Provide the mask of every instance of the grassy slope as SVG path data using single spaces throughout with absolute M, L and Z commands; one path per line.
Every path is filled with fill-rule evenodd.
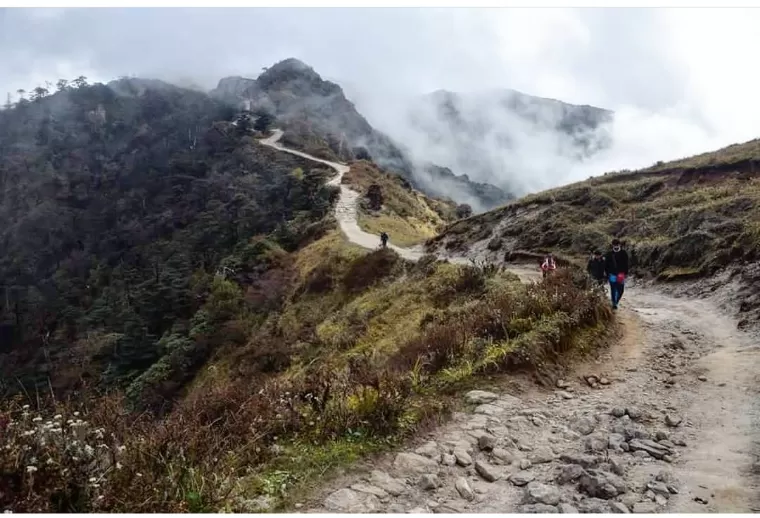
M 561 355 L 563 365 L 572 354 L 582 354 L 605 340 L 612 316 L 603 295 L 591 288 L 583 277 L 566 272 L 541 285 L 525 286 L 509 273 L 427 260 L 408 264 L 389 249 L 368 253 L 345 242 L 336 230 L 298 251 L 288 255 L 274 245 L 266 252 L 275 274 L 266 282 L 287 279 L 284 303 L 259 321 L 241 302 L 275 292 L 270 284 L 253 285 L 244 294 L 227 280 L 216 280 L 214 303 L 237 309 L 229 329 L 246 330 L 247 339 L 221 346 L 174 410 L 159 422 L 122 413 L 118 404 L 94 403 L 85 413 L 88 426 L 102 427 L 112 451 L 124 445 L 120 470 L 101 473 L 95 463 L 73 475 L 41 465 L 34 500 L 11 499 L 15 510 L 50 509 L 44 496 L 64 483 L 76 485 L 96 476 L 103 481 L 77 509 L 195 511 L 224 509 L 253 512 L 259 504 L 284 505 L 333 470 L 361 457 L 393 446 L 449 410 L 448 396 L 475 383 L 480 375 L 526 369 L 546 373 Z M 27 442 L 33 445 L 29 455 L 43 455 L 33 437 L 11 435 L 11 450 L 0 449 L 0 467 L 22 471 L 29 460 L 15 450 Z M 59 455 L 57 466 L 70 466 L 73 453 L 45 451 L 44 455 Z M 22 410 L 12 405 L 0 413 L 25 423 Z M 49 410 L 70 417 L 73 408 Z
M 760 157 L 760 141 L 755 141 L 673 162 L 659 164 L 643 171 L 614 173 L 526 197 L 494 211 L 454 223 L 440 236 L 430 241 L 429 248 L 461 249 L 484 241 L 490 243 L 495 257 L 515 251 L 539 252 L 552 250 L 581 263 L 593 247 L 607 247 L 612 237 L 619 237 L 627 242 L 636 272 L 665 279 L 706 276 L 731 263 L 756 260 L 760 251 Z
M 380 211 L 371 211 L 363 198 L 360 202 L 358 225 L 365 231 L 378 234 L 384 231 L 388 233 L 392 242 L 400 246 L 410 246 L 418 244 L 437 235 L 447 223 L 455 219 L 456 204 L 428 197 L 414 190 L 399 176 L 384 172 L 368 161 L 356 161 L 351 164 L 350 172 L 344 176 L 343 182 L 362 194 L 366 194 L 370 185 L 375 184 L 380 186 L 384 199 L 384 204 Z
M 570 277 L 556 280 L 560 285 L 529 288 L 508 272 L 485 273 L 475 268 L 426 260 L 417 265 L 403 261 L 391 251 L 378 251 L 369 255 L 345 241 L 336 231 L 299 252 L 295 260 L 297 281 L 286 306 L 271 322 L 292 354 L 292 363 L 277 379 L 293 386 L 305 386 L 316 377 L 335 379 L 335 406 L 343 417 L 357 413 L 362 419 L 327 442 L 317 439 L 310 443 L 308 430 L 303 438 L 284 436 L 281 441 L 282 453 L 269 459 L 240 486 L 245 494 L 264 494 L 288 501 L 332 468 L 349 464 L 362 456 L 388 448 L 449 408 L 447 396 L 477 381 L 477 374 L 548 366 L 562 353 L 563 365 L 572 354 L 584 354 L 605 340 L 611 315 L 602 296 L 586 288 L 583 280 L 575 280 L 580 288 L 567 288 L 575 282 Z M 209 367 L 216 375 L 196 385 L 188 400 L 214 391 L 208 384 L 223 385 L 234 382 L 219 376 L 219 372 L 248 374 L 245 365 L 261 342 L 251 342 L 243 354 L 221 353 L 219 362 Z M 508 335 L 494 330 L 492 317 L 501 321 Z M 365 378 L 380 375 L 380 393 Z M 292 486 L 285 493 L 274 490 L 283 480 Z M 396 412 L 395 423 L 367 422 L 386 418 Z M 394 404 L 381 399 L 394 392 Z M 381 416 L 374 409 L 382 404 L 387 406 Z M 564 294 L 561 301 L 551 296 L 558 290 Z

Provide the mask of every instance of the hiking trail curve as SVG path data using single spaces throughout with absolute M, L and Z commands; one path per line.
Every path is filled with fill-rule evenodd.
M 361 230 L 358 224 L 357 210 L 360 194 L 342 183 L 343 176 L 351 169 L 348 165 L 332 162 L 309 155 L 305 153 L 287 148 L 278 143 L 283 134 L 283 130 L 275 129 L 270 137 L 259 141 L 266 146 L 316 162 L 326 165 L 334 169 L 338 174 L 327 184 L 340 187 L 340 194 L 335 210 L 335 215 L 341 230 L 349 241 L 364 248 L 375 249 L 379 246 L 379 235 L 371 234 Z M 399 247 L 389 242 L 388 247 L 392 249 L 405 259 L 416 262 L 425 254 L 421 245 L 409 248 Z M 514 265 L 506 268 L 524 281 L 541 279 L 537 268 L 531 269 L 525 266 Z M 465 257 L 449 256 L 444 258 L 454 263 L 469 264 L 469 259 Z
M 758 451 L 760 343 L 751 332 L 741 330 L 716 297 L 698 298 L 671 295 L 653 287 L 631 285 L 616 316 L 623 329 L 623 337 L 594 358 L 572 367 L 572 375 L 557 383 L 556 390 L 539 387 L 527 376 L 515 376 L 497 383 L 488 391 L 471 391 L 465 395 L 466 409 L 454 415 L 450 421 L 397 451 L 364 461 L 327 481 L 316 481 L 313 497 L 297 503 L 295 508 L 315 512 L 360 513 L 561 513 L 752 512 L 758 509 Z M 356 220 L 358 194 L 340 182 L 350 167 L 285 148 L 277 143 L 283 132 L 278 130 L 262 144 L 333 167 L 339 174 L 329 183 L 342 189 L 335 213 L 341 229 L 350 241 L 372 250 L 377 247 L 379 237 L 360 230 Z M 417 261 L 423 254 L 421 249 L 390 246 L 404 258 Z M 509 267 L 524 280 L 540 279 L 537 269 Z M 467 262 L 467 258 L 446 258 L 456 262 Z

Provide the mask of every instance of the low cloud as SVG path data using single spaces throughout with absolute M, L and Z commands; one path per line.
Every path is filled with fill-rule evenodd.
M 266 66 L 290 56 L 301 59 L 326 78 L 339 82 L 370 123 L 409 146 L 418 161 L 431 160 L 447 166 L 447 140 L 433 146 L 410 128 L 407 118 L 410 99 L 440 89 L 469 94 L 507 88 L 577 104 L 587 104 L 616 111 L 616 121 L 611 130 L 614 146 L 578 164 L 562 135 L 537 131 L 517 121 L 502 121 L 514 127 L 512 147 L 487 134 L 476 144 L 481 147 L 472 167 L 459 167 L 454 171 L 476 180 L 515 185 L 520 193 L 551 187 L 607 171 L 646 166 L 755 138 L 760 114 L 753 63 L 760 44 L 760 11 L 752 9 L 268 9 L 140 9 L 0 10 L 0 92 L 30 89 L 44 82 L 82 74 L 102 82 L 127 74 L 213 88 L 221 77 L 231 75 L 254 77 Z

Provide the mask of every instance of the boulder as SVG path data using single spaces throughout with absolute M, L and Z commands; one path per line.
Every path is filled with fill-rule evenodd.
M 534 481 L 527 484 L 526 493 L 530 503 L 537 503 L 554 506 L 560 503 L 560 493 L 556 488 L 539 482 Z
M 392 477 L 385 472 L 378 470 L 372 470 L 370 478 L 370 482 L 374 485 L 382 489 L 393 496 L 398 496 L 406 492 L 407 486 L 401 481 Z
M 370 494 L 357 492 L 348 488 L 344 488 L 334 492 L 327 497 L 324 502 L 324 506 L 327 511 L 338 513 L 349 513 L 354 514 L 379 512 L 381 505 L 379 499 L 375 496 Z
M 405 453 L 399 453 L 394 461 L 393 466 L 396 471 L 413 474 L 438 473 L 438 462 L 414 453 Z
M 482 460 L 475 461 L 475 469 L 478 474 L 484 479 L 489 482 L 494 482 L 500 478 L 501 478 L 501 473 L 493 466 Z
M 634 439 L 629 442 L 629 446 L 632 451 L 643 451 L 647 453 L 651 456 L 657 459 L 663 459 L 664 456 L 674 454 L 672 450 L 661 444 L 647 439 Z
M 551 462 L 555 460 L 556 456 L 552 450 L 548 447 L 540 447 L 535 450 L 528 458 L 533 464 L 543 464 Z
M 462 477 L 458 477 L 455 483 L 455 487 L 460 496 L 466 500 L 470 501 L 474 500 L 475 496 L 474 492 L 470 486 L 466 478 Z
M 579 478 L 579 490 L 592 497 L 608 500 L 626 492 L 627 489 L 625 481 L 617 475 L 599 470 L 591 470 Z
M 509 477 L 509 481 L 514 485 L 520 487 L 525 486 L 531 482 L 535 480 L 535 474 L 528 472 L 518 472 L 513 474 Z
M 424 490 L 431 491 L 437 489 L 441 484 L 436 474 L 425 474 L 420 477 L 419 483 L 419 487 Z

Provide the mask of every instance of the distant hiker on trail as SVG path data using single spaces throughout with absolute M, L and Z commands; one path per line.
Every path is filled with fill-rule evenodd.
M 382 232 L 380 236 L 382 244 L 382 247 L 385 248 L 387 247 L 387 243 L 389 238 L 388 234 L 386 232 Z
M 598 284 L 602 285 L 606 281 L 605 268 L 605 260 L 600 250 L 595 250 L 588 262 L 587 267 L 587 271 L 590 277 L 595 280 Z
M 623 294 L 625 281 L 629 270 L 629 258 L 627 252 L 623 250 L 619 239 L 613 239 L 611 250 L 606 254 L 604 262 L 605 264 L 605 272 L 609 280 L 611 291 L 611 300 L 613 309 L 617 309 Z
M 543 278 L 546 278 L 549 272 L 555 271 L 557 267 L 556 262 L 551 251 L 545 257 L 541 267 Z

